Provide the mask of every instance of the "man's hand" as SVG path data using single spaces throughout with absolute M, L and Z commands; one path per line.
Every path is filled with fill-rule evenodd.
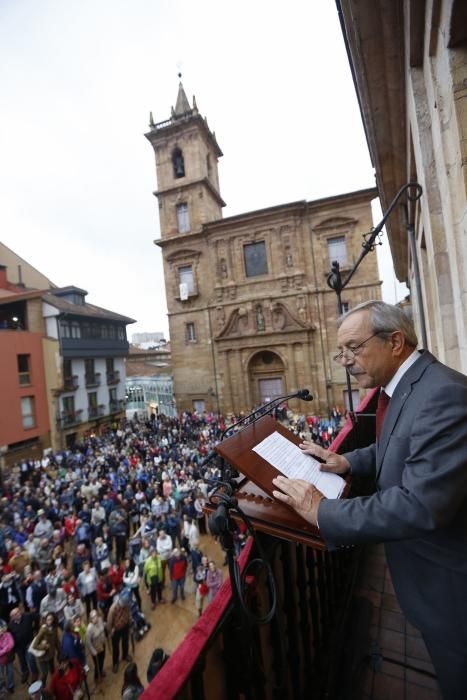
M 304 453 L 324 460 L 324 463 L 320 464 L 320 470 L 323 471 L 339 474 L 344 474 L 350 470 L 350 464 L 345 457 L 321 447 L 313 442 L 305 440 L 298 446 Z
M 308 482 L 300 479 L 289 479 L 283 476 L 278 476 L 273 479 L 272 483 L 282 491 L 273 491 L 273 494 L 276 499 L 292 507 L 300 516 L 313 525 L 317 526 L 318 509 L 321 501 L 324 497 L 321 492 Z

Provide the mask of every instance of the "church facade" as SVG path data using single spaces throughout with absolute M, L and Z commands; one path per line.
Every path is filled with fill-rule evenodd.
M 214 134 L 198 111 L 195 98 L 191 106 L 180 82 L 177 104 L 169 120 L 155 124 L 151 115 L 150 130 L 146 135 L 155 151 L 161 236 L 155 243 L 162 249 L 167 299 L 175 398 L 178 411 L 195 409 L 227 413 L 245 411 L 274 397 L 308 387 L 315 400 L 306 406 L 297 400 L 290 404 L 294 410 L 326 416 L 333 406 L 345 407 L 348 400 L 345 373 L 332 359 L 336 351 L 337 298 L 326 282 L 333 261 L 338 260 L 344 278 L 360 253 L 364 234 L 372 229 L 371 201 L 378 195 L 374 188 L 334 196 L 314 201 L 297 201 L 222 219 L 223 200 L 220 191 L 217 164 L 222 154 Z M 344 308 L 349 308 L 363 301 L 380 297 L 380 284 L 375 254 L 368 256 L 343 293 Z M 358 403 L 358 392 L 353 392 L 354 404 Z

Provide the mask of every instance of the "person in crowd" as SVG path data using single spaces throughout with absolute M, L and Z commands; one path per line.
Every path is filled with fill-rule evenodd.
M 174 549 L 171 557 L 169 561 L 169 567 L 172 590 L 172 598 L 171 603 L 174 604 L 177 600 L 179 591 L 182 600 L 185 600 L 185 583 L 187 567 L 187 557 L 183 550 Z
M 86 664 L 85 651 L 82 641 L 79 628 L 76 623 L 76 618 L 73 619 L 66 622 L 63 635 L 59 654 L 62 658 L 73 659 L 77 659 L 83 668 Z
M 205 602 L 209 593 L 209 589 L 206 583 L 207 574 L 209 569 L 208 557 L 202 556 L 200 564 L 196 568 L 194 576 L 195 588 L 195 602 L 198 614 L 198 616 L 201 616 Z
M 77 598 L 79 597 L 79 591 L 76 580 L 71 572 L 64 568 L 61 573 L 62 577 L 62 586 L 63 590 L 67 597 L 67 601 L 69 595 L 72 594 Z
M 77 700 L 78 694 L 85 679 L 85 673 L 83 668 L 78 659 L 65 656 L 60 656 L 58 660 L 58 665 L 57 669 L 52 676 L 50 686 L 50 690 L 52 695 L 55 700 Z M 80 693 L 78 697 L 84 697 L 84 694 Z
M 200 534 L 197 523 L 197 519 L 193 518 L 190 523 L 188 532 L 188 536 L 189 552 L 195 547 L 199 547 L 200 543 Z
M 113 672 L 117 673 L 120 657 L 130 662 L 129 651 L 129 634 L 131 617 L 130 616 L 130 592 L 124 591 L 118 595 L 112 604 L 109 611 L 107 621 L 107 628 L 112 644 L 112 652 Z
M 155 677 L 162 667 L 168 660 L 170 658 L 164 651 L 161 647 L 157 647 L 153 652 L 150 659 L 147 670 L 147 680 L 149 684 Z
M 162 602 L 162 585 L 163 575 L 162 566 L 159 555 L 156 549 L 152 548 L 149 556 L 144 565 L 143 575 L 146 586 L 151 598 L 152 610 L 155 609 L 157 601 Z
M 166 571 L 173 549 L 172 538 L 168 535 L 164 529 L 161 529 L 157 537 L 156 544 L 156 548 L 160 558 L 162 566 L 163 572 L 163 577 L 162 584 L 165 585 L 165 575 Z
M 86 607 L 86 613 L 89 618 L 89 613 L 92 608 L 97 607 L 97 597 L 96 593 L 97 587 L 97 574 L 95 568 L 91 566 L 90 561 L 83 561 L 83 568 L 77 579 L 77 585 L 82 599 Z
M 108 545 L 104 542 L 102 537 L 96 537 L 93 550 L 93 559 L 97 573 L 100 573 L 103 569 L 107 569 L 111 566 L 110 558 L 110 554 L 109 550 Z
M 15 641 L 11 633 L 5 620 L 0 619 L 0 682 L 9 692 L 14 693 L 14 676 L 13 665 Z
M 109 520 L 110 529 L 112 536 L 115 541 L 115 552 L 117 564 L 120 564 L 126 555 L 128 534 L 128 525 L 127 516 L 122 506 L 116 508 L 110 513 Z
M 208 602 L 211 602 L 220 589 L 222 585 L 223 578 L 222 574 L 222 570 L 216 566 L 215 561 L 209 561 L 208 570 L 206 576 L 206 584 L 209 590 L 208 597 Z
M 35 657 L 44 685 L 46 684 L 48 674 L 53 672 L 55 667 L 55 658 L 58 652 L 59 646 L 59 642 L 58 627 L 54 613 L 48 613 L 43 620 L 39 630 L 37 634 L 34 638 L 30 647 L 30 651 Z
M 137 666 L 133 661 L 126 666 L 124 673 L 122 691 L 122 695 L 121 693 L 122 700 L 136 700 L 143 692 L 144 688 L 139 678 Z
M 340 319 L 337 337 L 338 352 L 334 359 L 348 371 L 363 389 L 379 387 L 376 417 L 376 441 L 367 447 L 344 454 L 336 454 L 305 440 L 302 450 L 323 460 L 321 471 L 372 477 L 377 491 L 371 496 L 342 499 L 325 498 L 315 487 L 300 479 L 274 478 L 275 498 L 295 509 L 298 514 L 320 530 L 321 535 L 330 547 L 384 542 L 387 560 L 395 591 L 406 618 L 421 632 L 432 660 L 443 696 L 450 699 L 467 697 L 467 599 L 462 593 L 467 581 L 467 476 L 466 463 L 467 377 L 445 366 L 426 350 L 417 351 L 417 337 L 409 319 L 401 308 L 378 301 L 369 301 L 354 307 Z
M 141 598 L 139 590 L 139 569 L 137 565 L 133 559 L 127 559 L 125 563 L 126 564 L 123 579 L 124 586 L 128 588 L 130 592 L 134 597 L 137 603 L 139 610 L 141 610 L 141 604 L 142 606 Z
M 89 618 L 89 623 L 86 630 L 86 649 L 88 654 L 93 658 L 94 666 L 94 678 L 96 683 L 105 677 L 104 667 L 106 648 L 106 625 L 96 609 L 91 611 Z
M 45 542 L 49 542 L 52 536 L 53 530 L 53 526 L 51 522 L 46 518 L 45 510 L 42 508 L 37 511 L 38 519 L 37 523 L 34 528 L 34 537 L 40 540 L 44 540 Z
M 118 592 L 116 588 L 115 589 L 108 570 L 104 569 L 100 574 L 97 583 L 96 593 L 97 601 L 97 607 L 102 613 L 105 622 L 107 620 L 108 612 L 112 603 L 114 595 Z
M 72 620 L 76 616 L 84 617 L 85 609 L 82 602 L 80 598 L 75 595 L 74 593 L 70 593 L 67 597 L 67 603 L 64 609 L 64 613 L 65 623 Z
M 19 583 L 19 577 L 7 566 L 4 567 L 4 572 L 0 580 L 0 613 L 5 619 L 9 619 L 9 615 L 12 609 L 18 606 L 22 602 L 21 595 L 21 589 Z M 8 573 L 5 572 L 8 568 Z
M 34 616 L 32 613 L 24 612 L 19 608 L 15 608 L 10 612 L 9 630 L 13 637 L 15 645 L 14 650 L 18 659 L 21 675 L 21 682 L 24 683 L 28 680 L 29 673 L 37 674 L 37 666 L 33 655 L 29 653 L 29 648 L 34 636 Z
M 48 691 L 44 689 L 44 685 L 41 680 L 35 680 L 28 688 L 28 695 L 31 700 L 52 700 L 52 696 Z
M 48 593 L 42 600 L 40 604 L 40 615 L 43 619 L 48 613 L 52 613 L 55 617 L 59 625 L 63 628 L 64 620 L 64 611 L 67 601 L 66 596 L 62 589 L 57 587 L 53 584 L 49 584 L 47 587 Z
M 26 590 L 26 601 L 28 608 L 34 615 L 39 616 L 41 602 L 47 594 L 47 586 L 41 571 L 37 570 L 32 575 L 32 579 L 30 584 Z

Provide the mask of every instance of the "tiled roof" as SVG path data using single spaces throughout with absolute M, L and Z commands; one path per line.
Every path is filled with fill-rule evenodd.
M 126 324 L 134 323 L 137 322 L 133 319 L 116 313 L 88 303 L 82 305 L 69 302 L 62 298 L 55 296 L 52 292 L 47 292 L 43 297 L 45 301 L 55 307 L 60 311 L 69 313 L 71 315 L 76 315 L 100 319 L 120 321 Z

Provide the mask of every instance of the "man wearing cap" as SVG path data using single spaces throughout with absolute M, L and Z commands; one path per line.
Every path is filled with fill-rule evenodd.
M 120 641 L 122 648 L 122 660 L 131 661 L 128 651 L 129 647 L 130 611 L 129 604 L 131 595 L 129 591 L 123 591 L 116 599 L 110 608 L 107 620 L 107 628 L 112 641 L 113 672 L 117 673 L 120 655 Z

